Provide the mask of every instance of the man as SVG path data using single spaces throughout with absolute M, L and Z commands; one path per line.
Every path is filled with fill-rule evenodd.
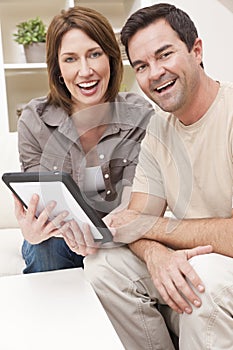
M 232 196 L 233 174 L 232 154 L 233 148 L 232 132 L 233 118 L 233 84 L 220 83 L 207 76 L 204 70 L 202 60 L 202 42 L 192 21 L 186 13 L 172 5 L 166 4 L 157 4 L 137 11 L 129 18 L 122 31 L 122 40 L 139 84 L 144 93 L 160 107 L 162 111 L 152 118 L 142 144 L 139 162 L 137 167 L 129 209 L 112 218 L 111 226 L 115 227 L 115 240 L 130 244 L 121 248 L 101 250 L 95 255 L 85 258 L 85 270 L 126 348 L 130 350 L 143 349 L 174 349 L 167 332 L 166 325 L 179 336 L 179 346 L 181 350 L 233 349 L 233 271 Z M 165 210 L 168 206 L 176 219 L 164 217 Z

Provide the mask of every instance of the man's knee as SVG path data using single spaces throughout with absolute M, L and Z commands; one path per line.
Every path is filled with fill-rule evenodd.
M 145 271 L 145 264 L 132 253 L 130 249 L 126 246 L 121 246 L 121 247 L 105 249 L 100 249 L 96 254 L 85 257 L 85 269 L 87 274 L 90 278 L 94 278 L 96 274 L 96 271 L 102 273 L 108 274 L 110 270 L 111 271 L 115 271 L 124 274 L 122 275 L 127 275 L 130 270 L 130 275 L 134 274 L 133 275 L 136 279 L 138 275 L 141 275 L 141 271 Z
M 202 301 L 202 304 L 200 308 L 194 308 L 192 314 L 190 315 L 183 314 L 180 319 L 181 332 L 187 334 L 189 329 L 198 330 L 201 334 L 201 330 L 206 334 L 208 333 L 207 328 L 212 330 L 212 334 L 214 334 L 213 328 L 217 333 L 218 326 L 218 322 L 222 317 L 222 324 L 225 324 L 225 320 L 232 319 L 233 315 L 233 259 L 222 255 L 213 253 L 214 254 L 200 255 L 189 260 L 191 264 L 203 282 L 205 287 L 205 293 L 199 293 L 195 291 L 199 296 Z
M 119 290 L 130 283 L 138 280 L 142 278 L 142 276 L 148 275 L 148 272 L 144 263 L 133 254 L 130 249 L 126 246 L 116 248 L 108 249 L 100 249 L 96 254 L 88 256 L 84 259 L 84 270 L 87 278 L 91 283 L 94 286 L 95 290 L 103 290 L 105 287 L 109 289 L 109 284 L 114 288 L 119 288 Z
M 100 249 L 96 254 L 86 256 L 84 259 L 84 271 L 87 278 L 92 285 L 94 285 L 98 283 L 102 277 L 104 273 L 104 270 L 106 270 L 105 261 L 105 257 L 104 250 Z
M 112 273 L 120 268 L 119 266 L 122 265 L 123 256 L 121 248 L 115 248 L 111 249 L 99 249 L 96 254 L 86 256 L 84 260 L 84 270 L 87 277 L 89 281 L 93 284 L 102 283 L 102 280 L 109 280 Z
M 221 290 L 226 287 L 232 285 L 233 275 L 233 259 L 219 254 L 211 253 L 212 254 L 207 254 L 194 257 L 194 258 L 190 259 L 191 264 L 199 276 L 202 280 L 205 286 L 207 292 L 216 294 Z

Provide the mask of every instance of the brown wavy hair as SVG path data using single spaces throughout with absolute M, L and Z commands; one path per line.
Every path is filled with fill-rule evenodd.
M 110 78 L 107 90 L 105 96 L 105 101 L 113 102 L 119 91 L 123 73 L 123 68 L 120 49 L 111 25 L 107 19 L 100 13 L 90 8 L 76 6 L 66 10 L 62 10 L 60 14 L 56 15 L 52 20 L 48 28 L 46 40 L 46 55 L 49 85 L 50 90 L 48 96 L 48 104 L 52 104 L 57 107 L 62 107 L 70 116 L 72 113 L 72 106 L 71 95 L 65 84 L 61 84 L 59 81 L 59 77 L 61 74 L 58 59 L 58 54 L 64 34 L 70 30 L 75 28 L 80 29 L 88 35 L 93 40 L 98 43 L 102 49 L 109 58 L 110 68 Z

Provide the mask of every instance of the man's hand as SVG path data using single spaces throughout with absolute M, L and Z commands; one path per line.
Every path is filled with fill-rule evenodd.
M 143 237 L 155 224 L 158 219 L 157 217 L 139 213 L 138 211 L 127 209 L 113 214 L 109 213 L 104 222 L 109 226 L 114 237 L 114 242 L 120 242 L 128 244 L 137 240 Z
M 201 300 L 197 294 L 196 291 L 203 293 L 205 289 L 203 283 L 191 265 L 188 260 L 195 256 L 212 252 L 212 246 L 202 246 L 191 249 L 173 251 L 165 250 L 159 252 L 157 249 L 153 249 L 153 243 L 145 254 L 147 267 L 150 273 L 155 286 L 161 295 L 165 302 L 167 304 L 174 310 L 179 313 L 192 313 L 192 305 L 199 308 L 201 305 Z
M 54 236 L 60 235 L 61 233 L 60 229 L 63 227 L 63 233 L 69 228 L 69 223 L 64 223 L 64 219 L 68 216 L 69 212 L 65 211 L 61 213 L 55 218 L 51 221 L 48 222 L 49 216 L 56 205 L 56 203 L 52 201 L 46 207 L 36 219 L 36 213 L 39 200 L 39 196 L 36 194 L 34 194 L 29 203 L 27 211 L 25 209 L 20 201 L 14 196 L 15 208 L 15 213 L 18 223 L 23 235 L 24 239 L 33 244 L 38 244 Z

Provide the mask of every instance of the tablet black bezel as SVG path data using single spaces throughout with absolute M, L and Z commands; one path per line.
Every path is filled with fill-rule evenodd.
M 113 238 L 111 232 L 100 217 L 98 213 L 84 200 L 83 196 L 79 187 L 68 173 L 64 172 L 12 172 L 10 173 L 5 173 L 1 176 L 3 181 L 8 187 L 19 199 L 27 209 L 27 204 L 23 202 L 23 201 L 20 197 L 11 186 L 10 183 L 28 182 L 62 182 L 79 205 L 83 209 L 90 219 L 94 225 L 99 231 L 103 237 L 102 239 L 94 239 L 102 243 L 111 242 Z

